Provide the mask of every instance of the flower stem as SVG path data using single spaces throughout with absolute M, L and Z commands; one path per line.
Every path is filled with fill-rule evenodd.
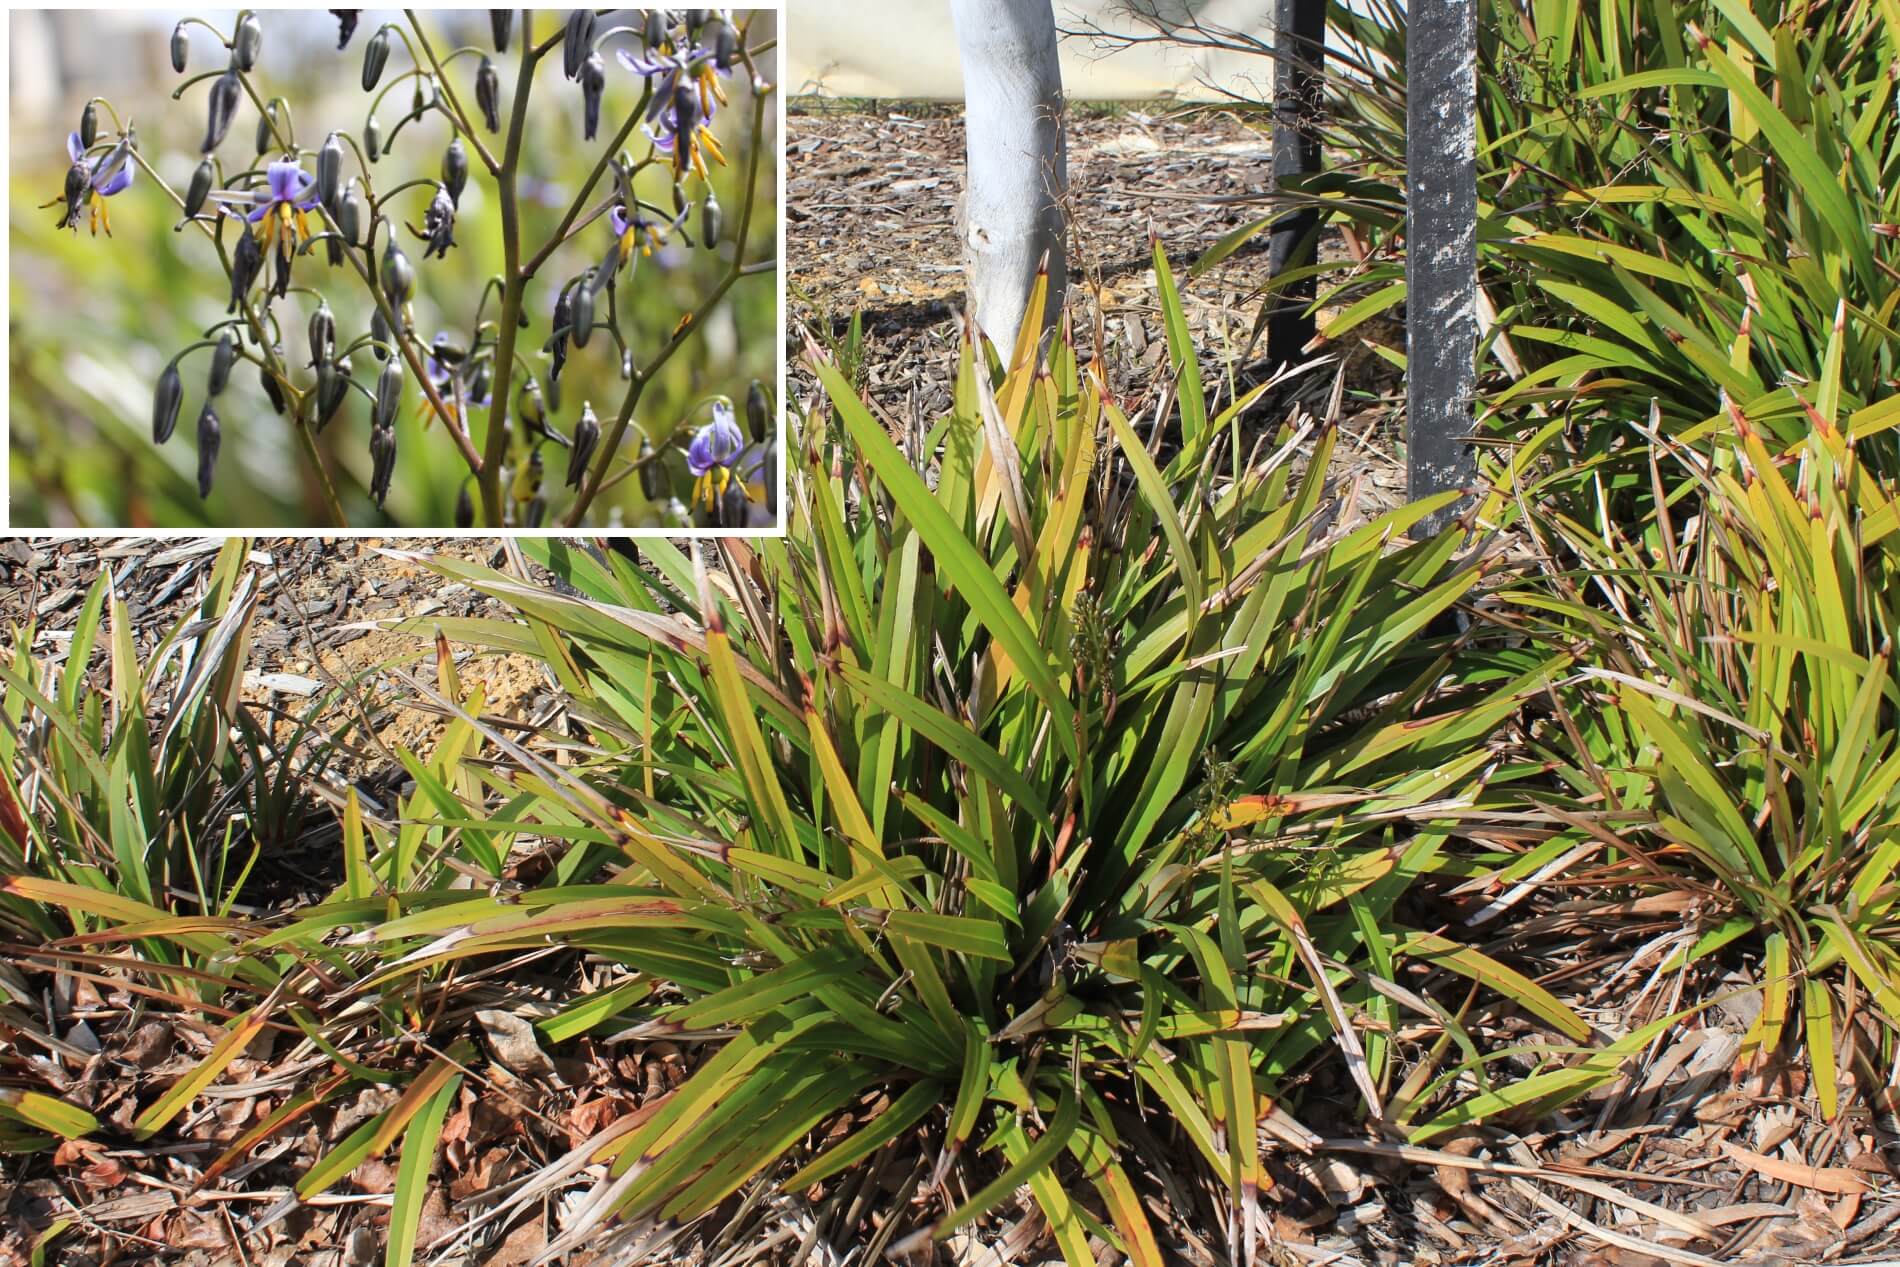
M 514 352 L 527 277 L 521 269 L 520 230 L 516 175 L 526 126 L 527 109 L 539 56 L 533 41 L 533 11 L 524 9 L 521 14 L 522 53 L 503 157 L 498 168 L 490 164 L 496 174 L 502 225 L 504 256 L 502 302 L 485 448 L 478 479 L 484 518 L 491 529 L 503 525 L 503 491 L 501 485 L 501 467 L 507 456 L 508 432 L 505 423 L 513 386 Z

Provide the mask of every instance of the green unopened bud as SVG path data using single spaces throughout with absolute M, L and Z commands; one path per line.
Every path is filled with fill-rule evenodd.
M 227 71 L 214 82 L 208 97 L 207 130 L 200 152 L 209 153 L 217 148 L 227 135 L 242 96 L 242 84 L 236 69 Z
M 203 407 L 197 425 L 198 464 L 197 469 L 197 482 L 201 499 L 207 498 L 212 486 L 221 443 L 221 428 L 219 420 L 211 404 L 208 400 Z
M 415 282 L 415 272 L 413 266 L 397 244 L 391 233 L 381 267 L 381 278 L 384 294 L 392 309 L 400 309 L 413 293 Z
M 389 491 L 396 457 L 396 435 L 393 427 L 372 428 L 370 440 L 372 463 L 371 497 L 378 508 L 383 508 Z
M 729 70 L 738 56 L 738 41 L 737 34 L 730 22 L 720 20 L 717 25 L 713 40 L 714 58 L 715 66 L 721 70 Z
M 666 41 L 666 23 L 667 15 L 665 9 L 647 9 L 643 21 L 643 42 L 649 53 L 658 51 Z
M 278 114 L 278 100 L 274 98 L 260 114 L 255 134 L 255 149 L 257 154 L 262 156 L 272 148 L 275 140 L 273 126 Z
M 380 125 L 373 114 L 366 119 L 363 136 L 368 158 L 372 163 L 380 159 L 382 135 Z
M 196 216 L 203 207 L 208 197 L 215 175 L 212 159 L 204 158 L 195 170 L 184 200 L 184 215 L 187 220 Z
M 659 502 L 665 492 L 666 478 L 656 452 L 648 439 L 643 438 L 638 452 L 639 482 L 643 497 L 649 503 Z
M 320 430 L 327 425 L 347 398 L 350 384 L 351 363 L 347 357 L 336 363 L 326 362 L 319 372 L 317 428 Z M 324 369 L 330 371 L 326 379 Z
M 82 148 L 89 149 L 97 139 L 97 107 L 95 101 L 89 100 L 83 108 L 79 131 Z
M 592 288 L 587 281 L 575 286 L 570 301 L 570 322 L 569 341 L 575 348 L 584 347 L 591 336 L 594 313 L 594 297 Z
M 371 424 L 375 427 L 387 427 L 393 425 L 401 401 L 404 379 L 400 358 L 390 358 L 384 366 L 378 380 Z
M 568 486 L 577 488 L 586 472 L 588 462 L 599 443 L 600 435 L 600 424 L 591 407 L 591 402 L 584 402 L 582 414 L 576 423 L 572 435 L 566 481 Z
M 186 70 L 189 43 L 185 23 L 181 20 L 175 27 L 170 39 L 170 56 L 175 72 L 182 73 Z
M 153 438 L 155 444 L 164 444 L 174 432 L 182 401 L 182 383 L 175 359 L 167 365 L 159 378 L 155 392 L 153 411 Z
M 231 330 L 227 328 L 221 333 L 214 349 L 207 380 L 207 396 L 217 396 L 225 389 L 237 355 L 237 342 Z
M 361 80 L 362 91 L 369 92 L 375 90 L 388 59 L 390 48 L 390 36 L 388 26 L 379 29 L 366 45 Z
M 570 11 L 564 35 L 563 49 L 565 78 L 572 80 L 578 78 L 581 68 L 592 49 L 592 40 L 596 17 L 592 9 L 579 9 Z
M 333 314 L 326 301 L 320 298 L 319 304 L 308 321 L 308 337 L 311 354 L 311 365 L 320 365 L 332 359 L 335 345 L 335 324 Z
M 771 432 L 771 402 L 766 388 L 761 381 L 755 379 L 751 383 L 747 393 L 746 408 L 748 426 L 753 442 L 764 443 Z
M 450 142 L 444 153 L 442 161 L 442 182 L 448 193 L 451 201 L 459 210 L 459 198 L 467 183 L 469 168 L 467 153 L 459 137 Z
M 510 9 L 494 10 L 490 10 L 492 36 L 495 48 L 498 53 L 505 53 L 509 45 L 514 11 Z
M 379 343 L 394 346 L 394 337 L 380 305 L 373 310 L 371 320 L 371 336 Z M 387 360 L 390 354 L 381 346 L 372 345 L 372 351 L 378 360 Z
M 339 197 L 336 213 L 338 231 L 354 246 L 359 242 L 364 219 L 367 214 L 364 200 L 358 189 L 356 179 L 352 178 Z
M 604 63 L 598 52 L 588 54 L 583 63 L 579 79 L 583 92 L 583 107 L 584 141 L 592 142 L 598 129 L 605 82 L 605 72 Z
M 259 375 L 261 386 L 277 415 L 282 416 L 286 412 L 287 404 L 281 388 L 268 366 L 260 364 Z
M 260 22 L 254 14 L 247 13 L 238 23 L 232 46 L 233 62 L 240 71 L 248 72 L 254 68 L 261 47 L 262 31 Z
M 325 207 L 335 210 L 342 184 L 343 148 L 336 132 L 331 132 L 318 152 L 316 170 L 318 197 Z
M 709 189 L 702 204 L 701 213 L 702 236 L 704 245 L 709 249 L 717 249 L 723 221 L 722 208 L 714 195 Z
M 500 126 L 499 99 L 500 87 L 498 74 L 491 60 L 484 54 L 478 67 L 476 78 L 476 99 L 486 126 L 491 133 L 498 133 Z

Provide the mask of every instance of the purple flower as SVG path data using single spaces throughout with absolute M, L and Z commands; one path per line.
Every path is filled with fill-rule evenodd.
M 727 102 L 718 78 L 731 75 L 730 68 L 718 69 L 713 50 L 695 44 L 677 52 L 649 49 L 644 57 L 623 49 L 616 53 L 622 65 L 632 73 L 655 82 L 643 129 L 657 151 L 673 156 L 675 173 L 682 175 L 690 168 L 705 179 L 707 172 L 704 154 L 723 165 L 727 161 L 709 126 L 717 108 Z
M 715 505 L 732 478 L 733 469 L 745 447 L 745 438 L 737 423 L 731 403 L 722 397 L 714 401 L 712 419 L 696 433 L 688 449 L 687 462 L 690 473 L 696 478 L 692 496 L 696 505 L 702 502 L 709 508 Z
M 288 265 L 297 248 L 310 234 L 307 213 L 320 205 L 315 179 L 292 160 L 269 163 L 266 184 L 249 191 L 213 191 L 227 214 L 241 216 L 254 227 L 252 231 L 261 246 L 274 246 L 278 255 L 280 274 L 287 276 Z
M 132 185 L 136 168 L 129 158 L 130 141 L 125 139 L 89 164 L 86 159 L 86 149 L 77 131 L 69 134 L 67 148 L 72 165 L 67 174 L 64 193 L 41 206 L 50 206 L 65 202 L 65 212 L 56 227 L 76 229 L 82 207 L 89 212 L 90 230 L 95 237 L 101 226 L 111 236 L 109 214 L 103 199 L 116 195 Z

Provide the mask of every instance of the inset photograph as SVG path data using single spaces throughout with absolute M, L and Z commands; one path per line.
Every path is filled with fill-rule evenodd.
M 778 253 L 782 119 L 776 13 L 751 9 L 576 11 L 18 10 L 8 15 L 12 47 L 8 520 L 15 529 L 776 530 L 779 524 L 782 281 Z

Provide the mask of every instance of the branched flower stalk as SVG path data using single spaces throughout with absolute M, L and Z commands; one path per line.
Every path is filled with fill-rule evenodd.
M 199 429 L 201 497 L 212 488 L 223 425 L 211 408 L 237 359 L 256 365 L 265 397 L 290 426 L 329 525 L 350 523 L 316 440 L 353 392 L 370 402 L 371 497 L 380 510 L 399 462 L 394 429 L 407 381 L 416 384 L 422 427 L 438 422 L 466 468 L 457 526 L 511 527 L 582 526 L 601 493 L 630 476 L 639 476 L 651 526 L 760 526 L 775 523 L 776 419 L 759 382 L 705 395 L 669 425 L 645 424 L 632 454 L 621 451 L 644 391 L 741 278 L 771 275 L 777 265 L 770 252 L 749 256 L 767 129 L 766 106 L 776 88 L 760 67 L 775 41 L 750 42 L 748 10 L 640 10 L 638 25 L 601 27 L 595 10 L 577 11 L 538 42 L 535 12 L 493 11 L 494 53 L 466 45 L 442 54 L 414 10 L 370 32 L 363 45 L 362 89 L 372 97 L 361 129 L 298 139 L 291 102 L 261 92 L 254 75 L 265 32 L 261 15 L 244 10 L 229 33 L 196 16 L 180 21 L 170 42 L 174 70 L 186 72 L 194 26 L 213 34 L 229 62 L 184 78 L 171 97 L 207 84 L 203 158 L 184 195 L 167 184 L 141 153 L 136 132 L 103 97 L 89 100 L 70 143 L 60 227 L 112 230 L 106 201 L 146 173 L 211 244 L 231 287 L 228 315 L 169 361 L 154 396 L 154 442 L 170 439 L 183 401 L 180 361 L 200 349 L 214 353 Z M 640 98 L 612 132 L 551 235 L 530 243 L 523 215 L 527 135 L 536 81 L 554 50 L 581 92 L 588 141 L 599 131 L 610 50 L 618 66 L 641 82 Z M 414 303 L 420 280 L 467 274 L 455 224 L 469 182 L 489 181 L 500 213 L 501 268 L 487 275 L 469 330 L 420 331 Z M 632 278 L 694 248 L 721 251 L 726 271 L 656 349 L 635 348 L 620 319 L 638 301 Z M 727 158 L 711 123 L 741 77 L 750 102 L 742 209 L 728 238 L 710 172 Z M 611 348 L 626 389 L 604 432 L 591 400 L 569 402 L 572 436 L 560 427 L 562 371 L 569 356 Z M 409 126 L 435 116 L 451 134 L 436 168 L 378 189 L 373 172 Z M 369 332 L 342 339 L 308 260 L 313 253 L 360 284 L 374 307 Z M 256 113 L 256 161 L 233 171 L 220 156 L 244 102 Z M 306 360 L 273 304 L 295 291 L 316 299 Z M 671 175 L 672 206 L 650 203 L 635 191 L 648 168 Z M 539 294 L 555 322 L 537 348 L 522 345 Z M 542 473 L 551 466 L 568 475 L 565 504 L 552 510 Z M 504 114 L 499 61 L 516 39 L 516 71 Z M 568 245 L 580 247 L 580 271 L 564 277 L 546 272 Z M 338 51 L 356 35 L 358 11 L 341 10 Z M 736 429 L 734 397 L 744 394 L 750 439 Z M 384 367 L 367 380 L 354 373 L 366 354 Z M 385 130 L 378 117 L 406 96 L 406 109 Z M 390 54 L 400 46 L 410 65 L 391 73 Z M 548 444 L 566 452 L 552 463 L 541 452 Z M 100 136 L 100 106 L 115 130 Z M 597 223 L 610 231 L 603 257 Z

